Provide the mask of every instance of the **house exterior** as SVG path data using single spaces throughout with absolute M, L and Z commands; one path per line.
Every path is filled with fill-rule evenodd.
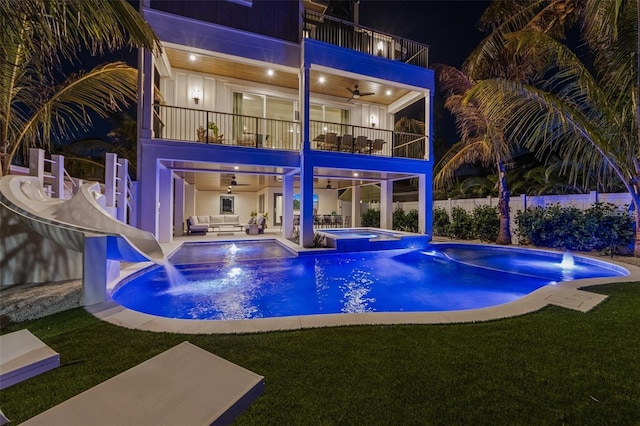
M 253 212 L 268 212 L 269 226 L 280 227 L 285 237 L 291 237 L 299 223 L 300 243 L 308 248 L 313 243 L 314 215 L 332 214 L 349 219 L 349 226 L 360 226 L 360 190 L 369 184 L 380 187 L 381 228 L 392 229 L 393 181 L 415 178 L 418 183 L 419 227 L 422 233 L 431 234 L 432 177 L 431 116 L 434 88 L 434 72 L 428 68 L 428 48 L 424 45 L 326 15 L 329 2 L 301 0 L 283 1 L 234 0 L 186 2 L 143 0 L 140 11 L 162 41 L 162 53 L 142 52 L 140 58 L 143 76 L 139 106 L 140 137 L 138 149 L 138 226 L 155 234 L 160 242 L 167 242 L 184 232 L 184 223 L 190 215 L 237 213 L 244 224 Z M 416 102 L 424 102 L 426 123 L 424 136 L 394 131 L 395 114 Z M 351 188 L 351 202 L 338 201 L 339 192 Z

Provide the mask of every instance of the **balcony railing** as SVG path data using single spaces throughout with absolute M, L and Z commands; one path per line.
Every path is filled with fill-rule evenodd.
M 300 126 L 298 122 L 263 118 L 219 112 L 200 110 L 156 104 L 154 130 L 156 138 L 163 139 L 232 145 L 287 150 L 300 150 Z
M 310 120 L 310 128 L 311 148 L 318 150 L 335 151 L 389 157 L 397 157 L 419 159 L 426 159 L 427 146 L 425 135 L 414 134 L 363 126 Z
M 155 138 L 183 141 L 285 150 L 300 150 L 300 122 L 279 120 L 219 112 L 200 110 L 156 104 L 154 130 Z M 388 157 L 397 157 L 419 159 L 425 159 L 427 150 L 426 137 L 423 135 L 399 132 L 372 127 L 311 120 L 310 127 L 311 149 L 347 153 Z
M 309 38 L 365 53 L 403 62 L 422 67 L 428 69 L 428 46 L 424 44 L 385 33 L 346 21 L 335 18 L 307 9 L 304 14 L 305 36 Z

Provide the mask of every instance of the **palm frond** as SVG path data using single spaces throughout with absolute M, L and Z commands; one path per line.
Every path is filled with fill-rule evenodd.
M 92 111 L 102 117 L 107 117 L 110 112 L 118 110 L 127 105 L 127 101 L 136 99 L 137 70 L 122 63 L 100 65 L 87 73 L 80 73 L 72 76 L 59 86 L 54 87 L 43 98 L 43 103 L 33 110 L 31 117 L 23 125 L 19 133 L 12 138 L 13 142 L 10 155 L 14 155 L 18 148 L 40 145 L 45 147 L 49 145 L 52 132 L 62 137 L 67 137 L 87 127 L 91 122 L 88 112 Z

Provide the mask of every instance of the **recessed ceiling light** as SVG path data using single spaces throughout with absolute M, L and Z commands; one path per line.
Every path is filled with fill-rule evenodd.
M 385 92 L 387 96 L 389 96 L 393 93 L 392 92 L 391 90 L 386 90 L 386 92 Z
M 273 76 L 274 75 L 274 71 L 271 69 L 270 68 L 267 72 L 268 77 L 269 76 Z
M 191 61 L 195 61 L 196 59 L 196 55 L 192 54 L 189 56 L 189 58 Z
M 321 78 L 320 76 L 318 80 L 319 82 L 320 83 L 325 83 L 326 80 L 325 77 L 321 76 Z
M 239 170 L 239 166 L 234 166 L 234 170 Z
M 358 177 L 360 175 L 356 172 L 354 172 L 353 175 L 354 177 Z

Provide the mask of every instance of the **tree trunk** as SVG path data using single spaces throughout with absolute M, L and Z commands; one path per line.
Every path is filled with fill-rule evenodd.
M 502 161 L 498 161 L 499 181 L 498 180 L 499 190 L 499 197 L 498 208 L 500 219 L 500 223 L 498 235 L 496 242 L 497 244 L 508 245 L 512 244 L 510 228 L 510 209 L 509 205 L 510 193 L 506 181 L 506 173 L 504 165 Z

